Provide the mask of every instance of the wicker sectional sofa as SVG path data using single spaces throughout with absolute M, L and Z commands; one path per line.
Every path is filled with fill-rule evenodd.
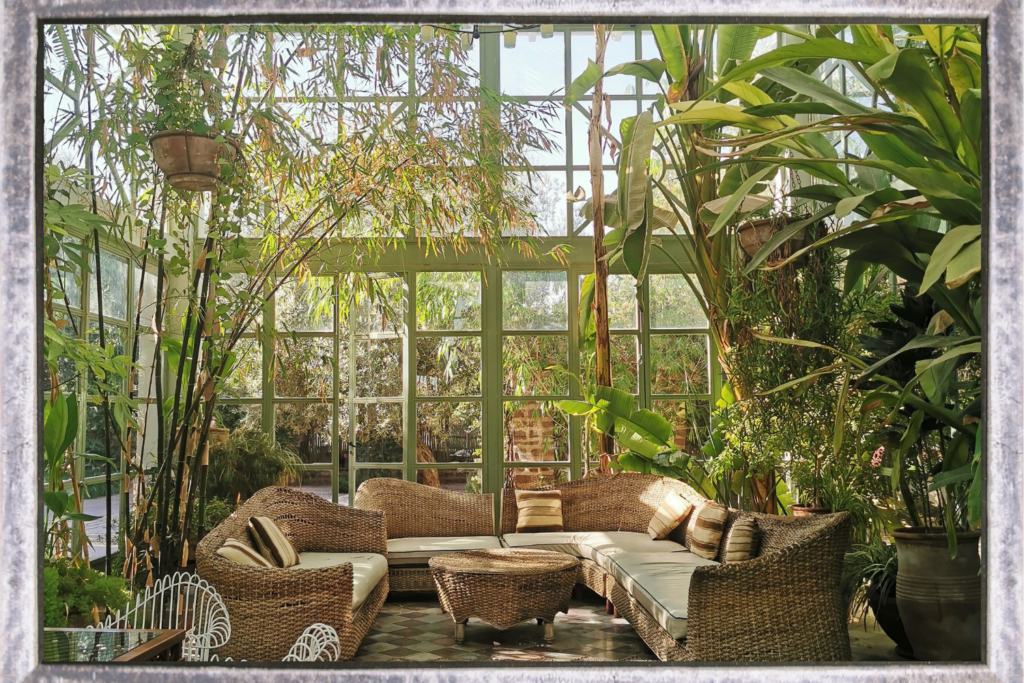
M 268 487 L 257 492 L 199 543 L 196 550 L 196 572 L 218 591 L 228 610 L 233 634 L 217 654 L 222 658 L 268 661 L 280 660 L 307 626 L 319 621 L 336 629 L 341 646 L 340 659 L 351 659 L 379 612 L 389 591 L 385 527 L 382 513 L 336 505 L 313 494 L 282 487 Z M 299 554 L 299 565 L 286 569 L 241 565 L 215 553 L 229 537 L 253 547 L 246 525 L 250 516 L 269 516 L 287 537 Z
M 674 491 L 697 506 L 706 499 L 682 482 L 650 475 L 620 474 L 609 477 L 574 481 L 552 487 L 561 490 L 564 532 L 516 534 L 518 512 L 514 490 L 502 492 L 499 537 L 493 536 L 493 508 L 490 495 L 453 493 L 402 481 L 379 479 L 365 482 L 358 491 L 354 506 L 383 512 L 386 517 L 392 590 L 435 590 L 426 563 L 431 553 L 496 546 L 546 549 L 574 555 L 582 561 L 578 582 L 610 601 L 663 661 L 839 661 L 851 659 L 845 605 L 839 586 L 842 559 L 849 536 L 849 518 L 845 513 L 800 519 L 730 510 L 725 536 L 739 517 L 755 517 L 759 533 L 759 547 L 754 560 L 726 565 L 689 553 L 689 530 L 684 523 L 664 540 L 651 540 L 646 527 L 668 493 Z M 398 561 L 396 551 L 412 553 Z

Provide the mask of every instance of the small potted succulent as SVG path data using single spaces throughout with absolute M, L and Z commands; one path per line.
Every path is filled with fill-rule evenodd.
M 154 102 L 157 108 L 153 121 L 156 132 L 150 138 L 154 159 L 170 184 L 179 189 L 193 191 L 207 191 L 216 189 L 224 173 L 224 165 L 232 166 L 239 153 L 239 144 L 226 135 L 231 131 L 234 122 L 222 119 L 220 111 L 222 81 L 217 73 L 217 64 L 224 57 L 217 53 L 226 49 L 223 39 L 218 40 L 212 53 L 204 47 L 202 29 L 193 29 L 191 36 L 166 34 L 156 53 L 154 68 L 156 72 Z

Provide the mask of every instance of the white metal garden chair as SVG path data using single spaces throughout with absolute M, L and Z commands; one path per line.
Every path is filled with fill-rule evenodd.
M 193 574 L 178 572 L 159 580 L 145 590 L 125 611 L 109 616 L 100 628 L 164 629 L 183 629 L 188 632 L 182 646 L 182 661 L 209 661 L 219 659 L 214 652 L 229 640 L 231 633 L 229 614 L 219 594 L 208 582 Z M 319 623 L 309 626 L 297 640 L 283 661 L 336 661 L 340 652 L 340 642 L 334 627 Z

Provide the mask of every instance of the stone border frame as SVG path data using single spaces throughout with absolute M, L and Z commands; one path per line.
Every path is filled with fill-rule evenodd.
M 5 681 L 295 681 L 332 680 L 472 683 L 479 680 L 576 682 L 642 680 L 651 683 L 685 680 L 692 683 L 736 681 L 950 681 L 1022 681 L 1024 545 L 1022 538 L 1022 433 L 1024 325 L 1024 168 L 1023 61 L 1024 32 L 1021 0 L 612 0 L 522 0 L 504 5 L 492 0 L 315 0 L 299 5 L 280 0 L 251 0 L 245 4 L 226 0 L 66 0 L 9 0 L 3 4 L 0 37 L 3 54 L 0 70 L 0 139 L 4 144 L 0 169 L 0 425 L 0 677 Z M 983 271 L 986 289 L 983 352 L 985 379 L 985 496 L 982 546 L 986 612 L 983 663 L 942 665 L 921 663 L 769 666 L 713 664 L 679 666 L 665 663 L 496 665 L 481 669 L 480 665 L 337 664 L 332 672 L 285 664 L 272 668 L 205 665 L 191 670 L 179 667 L 41 665 L 41 460 L 41 405 L 33 398 L 40 391 L 41 305 L 41 185 L 38 181 L 41 140 L 40 29 L 47 22 L 198 20 L 221 18 L 290 21 L 552 21 L 588 23 L 596 19 L 658 23 L 719 23 L 737 21 L 769 23 L 768 16 L 776 23 L 904 21 L 908 23 L 981 22 L 986 40 L 985 142 L 988 173 L 984 185 Z

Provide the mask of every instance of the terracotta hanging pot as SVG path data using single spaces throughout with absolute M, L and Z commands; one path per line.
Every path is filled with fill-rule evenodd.
M 981 532 L 958 532 L 957 537 L 957 556 L 951 560 L 945 531 L 920 528 L 895 530 L 892 534 L 897 547 L 899 567 L 897 576 L 896 599 L 902 621 L 916 658 L 920 660 L 979 661 L 981 657 L 981 628 L 982 608 L 979 545 Z
M 191 191 L 208 191 L 216 189 L 221 175 L 220 158 L 233 162 L 236 158 L 238 153 L 238 143 L 228 138 L 226 142 L 219 142 L 214 135 L 203 135 L 181 130 L 160 131 L 149 139 L 156 163 L 172 186 L 179 189 Z
M 741 246 L 748 255 L 752 257 L 773 237 L 777 230 L 775 220 L 769 218 L 753 221 L 748 221 L 737 228 L 737 233 Z
M 819 515 L 831 514 L 831 509 L 826 507 L 806 506 L 801 506 L 793 505 L 790 509 L 793 517 L 807 517 Z

